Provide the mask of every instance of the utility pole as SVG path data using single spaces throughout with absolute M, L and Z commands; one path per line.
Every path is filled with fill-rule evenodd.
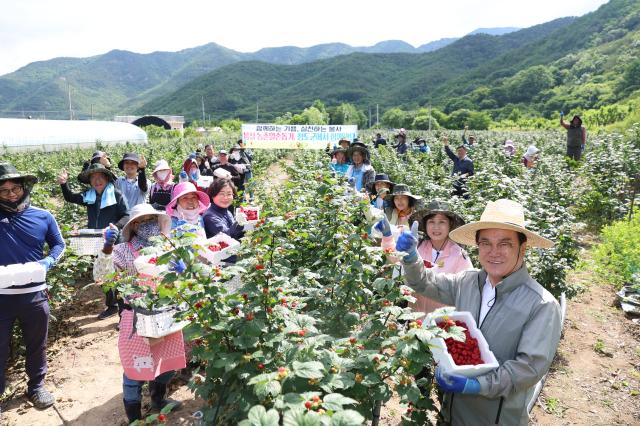
M 376 125 L 379 126 L 379 106 L 380 105 L 376 104 Z
M 93 111 L 93 104 L 91 104 L 91 120 L 95 119 L 94 118 Z
M 432 118 L 431 113 L 431 106 L 430 104 L 428 108 L 429 116 L 429 125 L 428 130 L 431 131 L 432 120 L 430 119 Z
M 367 127 L 371 128 L 371 106 L 369 106 L 368 109 L 369 115 L 368 113 L 369 119 L 369 123 L 368 121 L 369 126 Z
M 256 123 L 260 122 L 259 121 L 259 105 L 257 101 L 256 103 Z
M 68 90 L 68 94 L 69 110 L 69 120 L 73 120 L 73 114 L 71 100 L 71 94 L 70 83 L 67 79 Z
M 202 114 L 202 118 L 203 122 L 202 125 L 204 128 L 205 124 L 205 111 L 203 95 L 201 95 L 201 100 Z

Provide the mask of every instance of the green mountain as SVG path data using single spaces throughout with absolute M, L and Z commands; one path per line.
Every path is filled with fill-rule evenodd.
M 480 34 L 465 37 L 434 52 L 419 54 L 367 54 L 357 53 L 304 64 L 284 66 L 257 62 L 244 62 L 228 65 L 191 81 L 175 92 L 152 100 L 136 111 L 182 114 L 189 118 L 198 118 L 201 113 L 201 98 L 205 98 L 205 110 L 216 117 L 237 117 L 247 120 L 253 120 L 258 103 L 262 121 L 270 120 L 288 111 L 297 112 L 319 99 L 331 106 L 345 102 L 352 103 L 364 110 L 377 104 L 384 110 L 391 107 L 416 108 L 428 105 L 436 106 L 448 113 L 461 109 L 479 109 L 487 111 L 496 119 L 524 113 L 541 113 L 549 117 L 558 111 L 597 108 L 623 101 L 632 94 L 629 89 L 640 86 L 640 63 L 637 56 L 640 43 L 640 3 L 636 0 L 612 0 L 595 11 L 578 18 L 566 18 L 499 36 Z
M 541 40 L 558 29 L 569 25 L 575 18 L 562 18 L 548 23 L 500 36 L 481 34 L 465 37 L 437 51 L 423 54 L 369 54 L 357 53 L 314 62 L 291 66 L 276 65 L 259 62 L 242 62 L 223 67 L 192 81 L 173 93 L 154 99 L 139 109 L 140 113 L 154 111 L 165 113 L 169 111 L 192 118 L 198 117 L 201 112 L 201 98 L 205 97 L 205 110 L 217 116 L 230 117 L 237 116 L 244 119 L 254 118 L 257 102 L 265 119 L 272 119 L 286 112 L 299 110 L 307 106 L 315 99 L 320 99 L 329 105 L 345 102 L 354 103 L 362 107 L 377 104 L 386 107 L 401 105 L 417 105 L 422 98 L 428 99 L 443 85 L 455 78 L 464 75 L 488 61 L 508 52 Z
M 77 117 L 87 117 L 91 112 L 100 117 L 110 118 L 115 113 L 124 114 L 132 112 L 151 99 L 173 92 L 183 85 L 196 78 L 223 66 L 241 61 L 254 60 L 279 64 L 300 64 L 357 52 L 376 53 L 417 53 L 434 50 L 445 46 L 457 39 L 442 39 L 416 48 L 402 41 L 385 41 L 369 47 L 354 47 L 340 43 L 323 44 L 306 48 L 290 46 L 267 48 L 251 53 L 241 53 L 213 43 L 177 52 L 156 52 L 148 54 L 140 54 L 118 50 L 87 58 L 59 58 L 30 64 L 12 73 L 0 77 L 0 115 L 11 116 L 25 114 L 53 118 L 67 118 L 71 97 L 71 107 Z M 485 32 L 504 31 L 499 29 L 484 29 Z

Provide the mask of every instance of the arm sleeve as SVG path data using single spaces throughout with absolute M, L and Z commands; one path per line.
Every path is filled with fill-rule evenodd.
M 514 392 L 521 391 L 535 385 L 547 372 L 555 355 L 561 334 L 561 314 L 559 304 L 554 300 L 541 303 L 532 313 L 530 318 L 523 328 L 518 345 L 515 359 L 504 362 L 498 369 L 477 378 L 480 384 L 480 394 L 489 398 L 496 398 L 500 396 L 508 396 Z
M 48 256 L 54 259 L 54 264 L 58 262 L 63 255 L 66 245 L 60 231 L 60 229 L 53 215 L 49 216 L 48 228 L 46 238 L 47 245 L 49 246 L 49 252 Z
M 145 169 L 140 169 L 138 173 L 138 184 L 140 191 L 144 192 L 145 194 L 148 190 L 148 182 L 146 176 Z
M 415 262 L 404 265 L 405 280 L 406 284 L 417 292 L 447 305 L 455 305 L 457 290 L 459 283 L 467 272 L 463 272 L 458 274 L 437 274 L 431 269 L 425 267 L 422 259 L 419 255 Z
M 68 183 L 66 183 L 61 185 L 62 192 L 64 199 L 68 202 L 69 202 L 76 204 L 83 205 L 85 204 L 81 193 L 73 193 L 69 187 Z
M 454 153 L 453 153 L 448 145 L 445 145 L 445 152 L 450 159 L 455 163 L 456 163 L 458 159 Z
M 469 144 L 466 136 L 466 130 L 462 135 L 462 143 L 466 145 L 468 145 Z

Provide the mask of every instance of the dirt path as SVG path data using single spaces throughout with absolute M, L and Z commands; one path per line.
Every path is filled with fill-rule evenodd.
M 52 408 L 43 411 L 33 408 L 24 396 L 24 375 L 21 371 L 10 374 L 9 385 L 18 385 L 15 395 L 3 408 L 2 426 L 35 425 L 41 426 L 66 425 L 118 425 L 126 423 L 122 401 L 122 374 L 117 347 L 118 333 L 116 329 L 117 316 L 101 321 L 95 317 L 103 308 L 103 294 L 99 288 L 92 287 L 79 293 L 65 324 L 68 336 L 60 339 L 51 346 L 49 352 L 49 369 L 45 385 L 56 396 L 56 405 Z M 173 424 L 190 424 L 189 419 L 198 406 L 189 390 L 184 385 L 174 386 L 170 397 L 186 402 L 184 407 L 172 417 Z M 143 400 L 148 404 L 148 396 Z
M 533 413 L 533 424 L 541 426 L 572 425 L 640 425 L 640 326 L 633 323 L 615 306 L 614 288 L 609 285 L 594 283 L 592 273 L 573 273 L 571 278 L 590 284 L 590 290 L 569 302 L 563 337 L 550 374 Z

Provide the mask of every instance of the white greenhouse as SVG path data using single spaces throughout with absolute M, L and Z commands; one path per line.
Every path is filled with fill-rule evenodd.
M 18 119 L 0 118 L 0 152 L 11 152 L 27 150 L 34 150 L 53 151 L 62 149 L 94 147 L 97 143 L 104 145 L 131 143 L 147 143 L 147 136 L 144 130 L 134 125 L 120 122 L 104 121 L 39 120 L 35 119 Z

